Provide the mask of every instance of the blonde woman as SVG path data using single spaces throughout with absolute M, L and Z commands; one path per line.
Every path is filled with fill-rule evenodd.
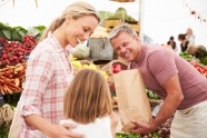
M 66 119 L 59 122 L 62 124 L 69 122 L 70 123 L 74 123 L 78 126 L 72 130 L 76 132 L 83 133 L 85 136 L 85 138 L 111 138 L 115 137 L 115 130 L 118 123 L 118 119 L 115 112 L 114 113 L 112 109 L 111 96 L 108 84 L 104 77 L 98 72 L 94 70 L 86 69 L 82 69 L 84 70 L 79 71 L 77 75 L 72 82 L 67 91 L 64 98 L 64 115 Z
M 68 57 L 70 53 L 69 52 L 70 47 L 74 47 L 82 41 L 86 41 L 98 25 L 100 20 L 99 16 L 97 12 L 94 7 L 89 4 L 85 2 L 75 2 L 68 6 L 56 20 L 54 20 L 50 26 L 43 34 L 38 45 L 36 47 L 32 52 L 29 58 L 27 66 L 26 79 L 26 83 L 19 102 L 18 105 L 20 112 L 20 114 L 23 120 L 20 134 L 20 138 L 78 138 L 82 136 L 81 134 L 75 133 L 65 128 L 72 128 L 75 126 L 71 124 L 65 124 L 65 126 L 59 125 L 59 121 L 63 119 L 63 101 L 64 93 L 73 77 L 73 73 L 70 62 Z
M 188 40 L 190 45 L 195 45 L 195 36 L 192 29 L 190 28 L 188 28 L 186 32 L 186 39 Z

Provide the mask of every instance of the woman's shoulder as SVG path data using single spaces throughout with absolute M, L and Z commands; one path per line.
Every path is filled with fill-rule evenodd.
M 30 57 L 36 58 L 37 57 L 42 56 L 40 55 L 45 55 L 45 56 L 47 55 L 51 57 L 56 53 L 57 53 L 57 49 L 55 48 L 54 47 L 50 42 L 50 41 L 47 40 L 49 39 L 46 39 L 44 40 L 39 43 L 38 44 L 32 51 L 30 55 Z

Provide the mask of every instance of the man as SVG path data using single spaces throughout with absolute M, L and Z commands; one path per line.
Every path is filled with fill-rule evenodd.
M 115 51 L 117 52 L 120 57 L 130 62 L 129 66 L 130 70 L 135 68 L 139 69 L 142 75 L 144 83 L 147 87 L 158 94 L 164 101 L 157 115 L 152 121 L 148 123 L 142 122 L 138 120 L 132 121 L 136 127 L 130 132 L 139 133 L 147 133 L 151 132 L 155 130 L 163 123 L 169 118 L 174 115 L 174 119 L 171 126 L 171 138 L 193 138 L 197 137 L 202 138 L 206 137 L 207 133 L 206 131 L 207 127 L 207 79 L 203 76 L 189 63 L 178 55 L 172 50 L 167 48 L 152 46 L 148 46 L 141 43 L 137 34 L 131 27 L 126 24 L 121 25 L 116 27 L 110 32 L 109 37 L 110 42 Z

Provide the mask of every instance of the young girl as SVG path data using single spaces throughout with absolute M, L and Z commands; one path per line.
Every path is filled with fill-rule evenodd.
M 86 138 L 111 138 L 115 137 L 115 131 L 118 121 L 116 114 L 112 109 L 111 96 L 108 85 L 104 77 L 97 71 L 89 69 L 81 69 L 73 80 L 65 94 L 64 101 L 64 115 L 66 119 L 59 123 L 64 124 L 65 122 L 74 123 L 78 126 L 72 130 L 79 132 L 84 134 Z

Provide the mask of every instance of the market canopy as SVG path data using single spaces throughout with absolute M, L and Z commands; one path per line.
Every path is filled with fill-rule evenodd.
M 199 44 L 207 45 L 207 7 L 207 0 L 136 0 L 129 2 L 118 2 L 114 0 L 85 0 L 95 6 L 98 10 L 103 11 L 110 13 L 114 13 L 116 9 L 120 7 L 124 7 L 127 11 L 127 13 L 135 19 L 141 19 L 141 30 L 146 34 L 152 38 L 155 42 L 159 43 L 163 43 L 167 41 L 170 35 L 174 35 L 175 39 L 179 33 L 184 33 L 188 27 L 192 28 L 195 34 L 196 38 L 196 43 Z M 37 25 L 47 25 L 62 12 L 63 9 L 70 3 L 77 0 L 54 0 L 50 1 L 42 0 L 15 0 L 15 6 L 13 6 L 13 0 L 0 0 L 0 22 L 7 23 L 12 26 L 21 26 L 26 27 Z

